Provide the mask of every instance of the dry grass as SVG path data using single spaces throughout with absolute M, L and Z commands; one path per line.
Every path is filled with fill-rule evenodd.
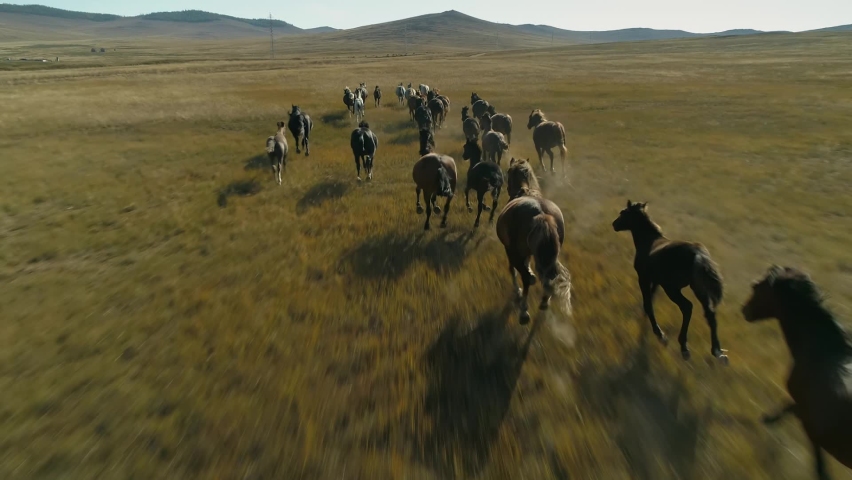
M 0 478 L 607 478 L 707 478 L 748 479 L 809 478 L 810 452 L 795 421 L 769 430 L 756 420 L 783 400 L 788 355 L 777 327 L 746 325 L 738 312 L 751 280 L 772 261 L 803 267 L 832 295 L 832 308 L 848 319 L 852 287 L 850 167 L 852 43 L 848 36 L 826 34 L 595 46 L 462 57 L 335 62 L 330 56 L 278 62 L 204 61 L 204 55 L 184 51 L 175 65 L 71 67 L 0 73 L 0 242 L 0 393 Z M 455 157 L 464 177 L 459 112 L 473 90 L 515 117 L 512 156 L 534 154 L 525 116 L 535 106 L 566 125 L 570 139 L 570 183 L 544 177 L 544 191 L 562 207 L 568 224 L 564 261 L 574 277 L 576 345 L 560 342 L 561 319 L 534 331 L 517 325 L 504 255 L 490 227 L 472 232 L 473 217 L 455 200 L 447 229 L 423 233 L 410 175 L 418 140 L 406 112 L 393 106 L 392 87 L 402 81 L 436 85 L 454 101 L 449 124 L 437 137 L 439 150 Z M 720 315 L 720 335 L 733 363 L 726 369 L 709 362 L 709 337 L 700 316 L 690 329 L 694 360 L 683 363 L 676 348 L 657 345 L 643 316 L 632 267 L 632 243 L 609 226 L 627 198 L 650 202 L 653 216 L 670 236 L 703 241 L 722 267 L 727 290 Z M 357 184 L 348 143 L 350 122 L 339 99 L 344 84 L 383 85 L 388 108 L 366 112 L 381 141 L 373 183 Z M 292 155 L 283 187 L 276 186 L 262 156 L 265 139 L 293 102 L 315 119 L 311 158 Z M 670 334 L 679 327 L 679 312 L 662 295 L 656 303 L 661 323 Z M 852 478 L 833 462 L 836 478 Z

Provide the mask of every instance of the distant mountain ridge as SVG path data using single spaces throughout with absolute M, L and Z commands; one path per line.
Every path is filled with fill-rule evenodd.
M 282 20 L 247 19 L 197 10 L 151 13 L 132 17 L 72 11 L 38 5 L 0 4 L 0 41 L 56 40 L 103 38 L 165 37 L 199 39 L 254 38 L 268 35 L 271 23 L 277 35 L 313 34 L 317 41 L 336 43 L 344 50 L 359 42 L 368 48 L 374 45 L 397 46 L 409 50 L 421 51 L 435 48 L 453 50 L 487 50 L 513 48 L 534 48 L 555 45 L 677 39 L 760 34 L 766 32 L 750 29 L 736 29 L 712 33 L 695 33 L 682 30 L 660 30 L 648 28 L 633 28 L 605 31 L 572 31 L 545 25 L 514 25 L 490 22 L 453 10 L 342 30 L 326 27 L 303 29 Z M 852 25 L 823 28 L 818 31 L 852 31 Z

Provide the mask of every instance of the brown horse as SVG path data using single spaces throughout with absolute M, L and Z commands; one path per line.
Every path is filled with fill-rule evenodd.
M 613 224 L 615 232 L 631 231 L 636 249 L 634 264 L 643 298 L 644 309 L 649 318 L 654 334 L 664 343 L 668 340 L 657 323 L 653 307 L 653 297 L 658 287 L 662 286 L 666 294 L 681 310 L 683 318 L 679 341 L 683 358 L 689 360 L 690 354 L 687 344 L 687 336 L 693 305 L 680 291 L 689 285 L 702 306 L 711 332 L 711 354 L 727 365 L 728 359 L 721 347 L 717 334 L 716 309 L 722 298 L 723 292 L 722 277 L 703 244 L 670 240 L 664 236 L 659 226 L 650 219 L 646 209 L 647 203 L 634 203 L 629 201 Z
M 493 106 L 489 106 L 488 115 L 490 115 L 491 124 L 491 128 L 495 131 L 503 134 L 506 138 L 507 143 L 511 145 L 511 140 L 513 121 L 510 115 L 506 114 L 497 113 Z
M 563 172 L 565 171 L 565 158 L 567 153 L 566 140 L 566 136 L 564 126 L 559 122 L 548 121 L 543 113 L 539 108 L 531 112 L 528 123 L 528 129 L 533 129 L 533 138 L 536 151 L 538 155 L 543 170 L 547 171 L 543 159 L 543 154 L 547 153 L 550 158 L 550 168 L 555 174 L 553 148 L 559 148 Z
M 410 116 L 410 120 L 414 120 L 414 113 L 420 106 L 425 104 L 420 96 L 416 95 L 407 98 L 407 103 L 409 110 Z
M 420 200 L 421 190 L 427 205 L 424 230 L 430 230 L 431 213 L 440 214 L 442 209 L 435 204 L 438 196 L 447 198 L 444 208 L 444 213 L 440 227 L 446 227 L 449 210 L 456 188 L 457 171 L 454 159 L 448 156 L 431 153 L 424 156 L 414 165 L 412 175 L 416 185 L 417 202 L 416 206 L 418 214 L 423 214 L 423 208 Z
M 377 84 L 376 86 L 373 93 L 374 99 L 374 106 L 378 108 L 378 107 L 382 107 L 381 106 L 382 93 L 380 88 Z
M 849 368 L 852 363 L 852 342 L 827 308 L 817 287 L 806 274 L 796 269 L 772 266 L 763 277 L 752 285 L 752 295 L 742 309 L 745 319 L 750 322 L 774 318 L 778 319 L 793 360 L 793 366 L 787 382 L 787 389 L 793 401 L 776 414 L 763 417 L 766 424 L 775 423 L 789 413 L 794 413 L 800 420 L 813 448 L 817 478 L 828 479 L 823 453 L 823 449 L 846 466 L 852 468 L 852 372 Z
M 553 295 L 570 300 L 570 273 L 558 260 L 559 251 L 564 241 L 564 219 L 561 211 L 553 202 L 539 197 L 521 197 L 510 201 L 502 211 L 497 221 L 497 234 L 506 251 L 514 286 L 520 299 L 520 324 L 527 324 L 530 319 L 527 302 L 529 287 L 536 283 L 536 277 L 530 269 L 530 258 L 535 257 L 535 270 L 542 280 L 544 292 L 539 308 L 544 311 L 549 308 L 550 299 Z M 523 284 L 523 289 L 518 288 L 516 273 L 520 273 Z
M 489 224 L 493 221 L 504 179 L 500 166 L 491 162 L 481 162 L 482 151 L 476 140 L 468 140 L 464 146 L 463 159 L 470 162 L 466 180 L 465 200 L 468 211 L 473 212 L 469 199 L 469 192 L 474 189 L 477 193 L 478 205 L 477 217 L 474 224 L 475 228 L 479 226 L 482 210 L 491 210 Z M 487 192 L 491 192 L 492 202 L 492 207 L 487 207 L 484 203 L 484 197 Z
M 445 105 L 439 98 L 434 98 L 428 101 L 428 108 L 434 121 L 438 128 L 442 128 L 445 118 L 446 112 Z
M 286 124 L 283 122 L 277 122 L 278 132 L 273 136 L 268 137 L 266 144 L 266 150 L 272 167 L 273 173 L 278 184 L 282 185 L 282 173 L 286 166 L 286 160 L 288 153 L 288 144 L 286 140 Z
M 479 137 L 481 131 L 479 123 L 477 120 L 468 116 L 469 107 L 465 106 L 462 109 L 463 132 L 467 140 L 477 140 Z
M 500 165 L 504 151 L 508 150 L 509 146 L 503 134 L 492 130 L 491 117 L 486 113 L 480 117 L 480 123 L 482 130 L 482 146 L 487 160 L 494 162 Z
M 507 189 L 510 199 L 514 199 L 523 196 L 532 196 L 539 197 L 541 196 L 539 183 L 535 175 L 534 170 L 528 159 L 519 159 L 511 158 L 508 171 L 506 176 L 507 180 Z

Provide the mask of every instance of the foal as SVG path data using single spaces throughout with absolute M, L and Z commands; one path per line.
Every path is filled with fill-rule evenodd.
M 278 132 L 273 136 L 268 137 L 266 144 L 266 150 L 272 167 L 273 173 L 278 184 L 282 185 L 282 172 L 286 167 L 286 160 L 288 153 L 288 145 L 285 133 L 287 125 L 283 122 L 277 122 Z
M 822 296 L 816 286 L 806 274 L 796 269 L 772 266 L 761 279 L 752 284 L 752 296 L 741 309 L 748 323 L 777 317 L 793 359 L 793 366 L 787 381 L 787 390 L 794 401 L 774 415 L 764 417 L 764 422 L 768 424 L 776 422 L 789 413 L 794 413 L 799 419 L 813 447 L 817 477 L 821 480 L 829 479 L 822 451 L 826 451 L 846 466 L 852 468 L 852 350 L 852 344 L 844 331 L 824 304 Z
M 678 338 L 683 358 L 689 360 L 690 354 L 687 344 L 687 336 L 693 305 L 680 291 L 689 285 L 703 308 L 711 333 L 711 354 L 727 365 L 728 359 L 721 347 L 717 334 L 716 309 L 722 298 L 723 292 L 722 277 L 703 244 L 669 240 L 664 236 L 659 226 L 651 220 L 646 210 L 647 203 L 634 203 L 629 201 L 613 224 L 615 232 L 631 231 L 636 249 L 634 264 L 643 298 L 644 309 L 649 318 L 655 335 L 664 343 L 668 340 L 657 323 L 653 308 L 653 295 L 658 287 L 662 286 L 666 294 L 681 310 L 683 317 L 681 330 Z

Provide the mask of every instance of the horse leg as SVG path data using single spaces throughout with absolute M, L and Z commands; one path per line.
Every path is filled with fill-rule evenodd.
M 643 298 L 643 308 L 650 321 L 654 333 L 662 343 L 667 344 L 667 338 L 658 325 L 654 312 L 653 305 L 653 296 L 657 289 L 657 285 L 647 279 L 640 277 L 639 283 Z
M 544 150 L 536 146 L 536 151 L 538 155 L 542 169 L 546 172 L 547 170 L 543 160 Z
M 551 172 L 555 174 L 554 161 L 554 155 L 552 151 L 552 149 L 547 149 L 546 151 L 550 159 L 550 164 Z
M 298 135 L 294 135 L 296 147 L 296 153 L 299 154 L 301 153 L 300 146 L 300 138 Z
M 566 172 L 566 168 L 565 164 L 567 152 L 567 148 L 564 144 L 559 147 L 560 151 L 561 167 L 563 172 L 563 176 L 565 176 Z
M 418 215 L 423 213 L 423 208 L 421 204 L 420 197 L 422 189 L 418 186 L 416 189 L 417 202 L 416 203 L 416 210 Z M 425 196 L 424 194 L 424 199 L 426 199 Z
M 361 165 L 360 156 L 356 154 L 355 158 L 355 162 L 357 174 L 357 181 L 361 181 L 360 171 L 361 169 Z
M 303 138 L 304 147 L 305 151 L 305 155 L 306 157 L 310 156 L 309 141 L 309 137 L 307 133 Z
M 503 152 L 502 147 L 497 153 L 497 164 L 500 165 L 502 160 Z
M 469 200 L 469 191 L 472 189 L 468 187 L 465 190 L 465 198 L 466 206 L 470 214 L 473 210 Z
M 431 207 L 435 214 L 440 214 L 441 212 L 441 208 L 436 205 L 438 194 L 437 196 L 437 192 L 434 192 L 430 198 L 430 203 Z
M 476 229 L 480 224 L 480 220 L 481 214 L 484 208 L 484 198 L 486 191 L 484 190 L 477 191 L 478 203 L 478 211 L 474 226 Z
M 681 310 L 683 316 L 682 325 L 678 339 L 681 349 L 682 356 L 685 360 L 689 360 L 690 354 L 687 343 L 687 336 L 693 308 L 692 304 L 682 293 L 679 289 L 671 287 L 664 286 L 664 290 L 667 295 Z
M 447 226 L 447 219 L 450 209 L 450 205 L 454 197 L 453 194 L 449 195 L 445 203 L 444 210 L 443 219 L 442 217 L 441 227 L 443 228 Z
M 426 222 L 425 220 L 424 230 L 430 230 L 430 221 L 433 210 L 434 202 L 434 194 L 424 192 L 424 197 L 429 197 L 424 199 L 427 201 L 426 216 Z
M 527 300 L 530 286 L 535 284 L 535 276 L 530 272 L 529 265 L 529 259 L 520 257 L 516 255 L 512 255 L 510 258 L 513 268 L 520 273 L 523 285 L 523 289 L 520 292 L 520 300 L 519 311 L 520 309 L 519 322 L 521 325 L 525 325 L 530 322 L 530 317 Z
M 819 480 L 831 480 L 826 469 L 826 464 L 821 446 L 812 440 L 812 447 L 814 452 L 815 466 L 817 474 Z
M 489 219 L 489 224 L 493 223 L 494 217 L 497 210 L 499 198 L 501 191 L 500 187 L 496 187 L 498 188 L 493 189 L 491 193 L 492 197 L 492 207 Z
M 777 412 L 773 414 L 767 414 L 762 417 L 762 422 L 767 425 L 773 424 L 779 421 L 786 416 L 791 413 L 795 413 L 797 407 L 795 403 L 789 403 Z

